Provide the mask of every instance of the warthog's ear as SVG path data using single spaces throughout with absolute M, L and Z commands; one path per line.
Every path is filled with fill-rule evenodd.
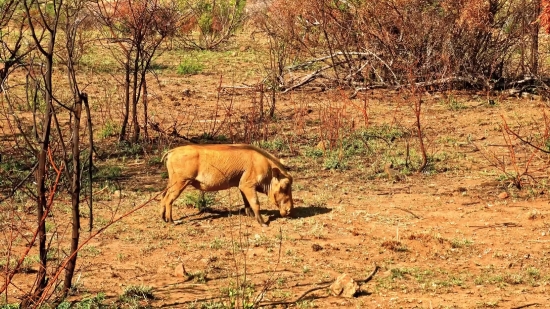
M 274 167 L 273 169 L 272 167 L 272 173 L 273 177 L 279 179 L 281 175 L 281 172 L 279 168 Z
M 287 178 L 282 178 L 284 179 L 280 179 L 279 184 L 282 189 L 286 189 L 290 183 L 290 180 Z

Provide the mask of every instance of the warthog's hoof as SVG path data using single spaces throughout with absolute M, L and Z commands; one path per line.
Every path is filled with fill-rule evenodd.
M 245 214 L 250 217 L 255 217 L 255 214 L 254 213 L 250 208 L 246 207 L 244 209 Z

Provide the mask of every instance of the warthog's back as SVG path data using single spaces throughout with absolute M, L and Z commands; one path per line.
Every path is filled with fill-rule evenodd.
M 237 186 L 242 179 L 242 177 L 245 172 L 258 183 L 271 176 L 271 171 L 274 166 L 286 173 L 283 165 L 275 158 L 266 152 L 251 145 L 239 144 L 234 145 L 214 144 L 209 145 L 188 145 L 176 148 L 170 151 L 167 155 L 166 164 L 169 173 L 180 179 L 192 179 L 198 182 L 192 185 L 199 187 L 204 190 L 219 190 Z

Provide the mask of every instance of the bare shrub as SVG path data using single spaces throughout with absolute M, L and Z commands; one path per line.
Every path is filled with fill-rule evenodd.
M 179 28 L 180 30 L 179 37 L 184 47 L 205 50 L 210 50 L 218 48 L 226 43 L 245 22 L 247 18 L 245 7 L 246 1 L 238 0 L 222 0 L 218 1 L 202 0 L 196 1 L 182 1 L 181 10 L 187 18 Z
M 100 25 L 104 42 L 108 49 L 119 61 L 120 69 L 124 72 L 123 76 L 119 81 L 124 90 L 123 101 L 123 116 L 119 134 L 119 141 L 129 140 L 134 143 L 138 141 L 141 135 L 140 130 L 144 123 L 148 122 L 148 108 L 146 75 L 150 69 L 153 59 L 159 55 L 161 43 L 166 39 L 174 35 L 177 29 L 179 16 L 175 6 L 171 2 L 153 1 L 131 1 L 127 0 L 105 1 L 101 0 L 89 8 Z M 141 101 L 145 121 L 138 121 L 138 106 Z M 131 126 L 131 137 L 128 136 L 130 131 L 129 126 Z
M 308 67 L 312 73 L 285 81 L 283 89 L 300 87 L 318 78 L 328 79 L 334 85 L 346 85 L 356 88 L 370 88 L 379 86 L 406 85 L 411 81 L 408 75 L 411 69 L 414 73 L 414 81 L 427 85 L 438 83 L 449 85 L 467 85 L 486 88 L 502 86 L 503 78 L 520 78 L 532 64 L 528 63 L 529 55 L 537 52 L 535 44 L 524 43 L 538 39 L 532 34 L 529 24 L 535 21 L 537 7 L 533 5 L 522 6 L 522 2 L 493 0 L 483 2 L 470 0 L 456 1 L 440 1 L 412 0 L 361 2 L 335 2 L 324 0 L 309 0 L 297 2 L 285 0 L 273 1 L 263 17 L 255 20 L 259 28 L 278 44 L 271 46 L 277 51 L 282 46 L 293 49 L 294 59 L 303 59 L 303 65 L 287 66 L 287 72 L 297 72 Z M 521 59 L 512 56 L 521 51 Z
M 542 113 L 544 125 L 544 129 L 539 130 L 539 127 L 528 127 L 521 125 L 511 128 L 506 119 L 502 116 L 501 133 L 504 144 L 500 145 L 487 146 L 482 148 L 474 144 L 494 169 L 500 171 L 502 179 L 501 179 L 517 189 L 522 189 L 528 186 L 535 186 L 541 179 L 545 178 L 546 164 L 550 151 L 548 148 L 548 142 L 550 138 L 550 121 L 544 110 Z M 505 150 L 494 150 L 499 148 Z

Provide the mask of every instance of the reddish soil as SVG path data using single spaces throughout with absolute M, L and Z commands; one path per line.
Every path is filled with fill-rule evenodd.
M 198 214 L 196 209 L 184 206 L 183 193 L 174 209 L 176 217 L 185 216 L 180 225 L 169 225 L 161 221 L 158 199 L 113 225 L 87 243 L 79 255 L 73 298 L 77 300 L 106 293 L 106 304 L 114 303 L 128 286 L 150 286 L 155 299 L 148 301 L 153 307 L 176 308 L 220 308 L 235 301 L 241 305 L 243 297 L 251 301 L 262 293 L 261 303 L 294 300 L 305 291 L 345 273 L 357 280 L 363 279 L 378 265 L 379 270 L 370 281 L 363 284 L 357 297 L 348 299 L 332 296 L 324 289 L 313 292 L 291 307 L 306 308 L 348 307 L 353 308 L 515 308 L 524 305 L 541 308 L 550 307 L 550 223 L 547 155 L 538 151 L 532 159 L 533 150 L 512 137 L 510 149 L 500 128 L 505 118 L 513 129 L 525 136 L 545 131 L 541 111 L 549 109 L 540 98 L 491 97 L 497 104 L 489 104 L 485 96 L 472 93 L 454 94 L 425 94 L 422 118 L 428 152 L 433 163 L 426 172 L 419 173 L 418 140 L 413 134 L 390 141 L 367 139 L 372 151 L 349 156 L 335 151 L 348 166 L 344 169 L 327 169 L 328 155 L 316 157 L 307 154 L 329 133 L 339 131 L 333 147 L 337 149 L 341 141 L 366 125 L 360 108 L 368 103 L 368 129 L 385 125 L 411 131 L 415 122 L 410 104 L 416 99 L 388 91 L 363 93 L 353 100 L 347 99 L 348 92 L 302 92 L 278 96 L 276 119 L 267 126 L 269 151 L 284 159 L 295 178 L 294 195 L 296 208 L 292 218 L 279 218 L 275 208 L 262 199 L 262 215 L 272 218 L 269 227 L 261 227 L 254 220 L 239 214 L 242 203 L 238 192 L 231 190 L 217 193 L 211 212 Z M 193 136 L 215 131 L 231 139 L 246 140 L 247 117 L 257 110 L 257 95 L 247 90 L 225 90 L 218 101 L 219 71 L 187 77 L 168 72 L 159 77 L 161 88 L 151 89 L 151 116 L 168 133 L 173 124 L 181 135 Z M 135 154 L 116 154 L 114 138 L 106 138 L 99 146 L 105 157 L 97 162 L 100 169 L 118 165 L 122 170 L 115 180 L 95 185 L 96 230 L 118 216 L 156 196 L 164 189 L 163 166 L 150 160 L 159 158 L 163 150 L 181 143 L 177 138 L 157 140 L 157 144 Z M 70 212 L 68 197 L 60 194 L 51 220 L 63 245 L 69 239 L 69 226 L 65 218 Z M 34 220 L 31 200 L 8 202 L 22 218 L 21 225 L 32 226 Z M 10 302 L 31 284 L 35 273 L 16 274 L 10 293 Z M 506 160 L 506 171 L 522 173 L 530 163 L 519 191 L 498 167 L 493 158 Z M 118 110 L 104 102 L 97 108 L 99 132 L 110 119 L 117 119 Z M 383 165 L 393 161 L 397 177 L 388 179 Z M 410 168 L 405 165 L 407 140 L 414 159 Z M 190 276 L 177 276 L 177 271 L 183 265 Z M 101 89 L 90 87 L 91 94 L 101 98 Z M 516 156 L 516 165 L 510 163 L 511 148 Z M 235 79 L 227 84 L 238 85 L 246 80 Z M 216 122 L 223 128 L 219 131 L 212 127 Z M 245 293 L 230 296 L 241 288 Z M 277 141 L 283 145 L 280 149 L 273 146 Z

